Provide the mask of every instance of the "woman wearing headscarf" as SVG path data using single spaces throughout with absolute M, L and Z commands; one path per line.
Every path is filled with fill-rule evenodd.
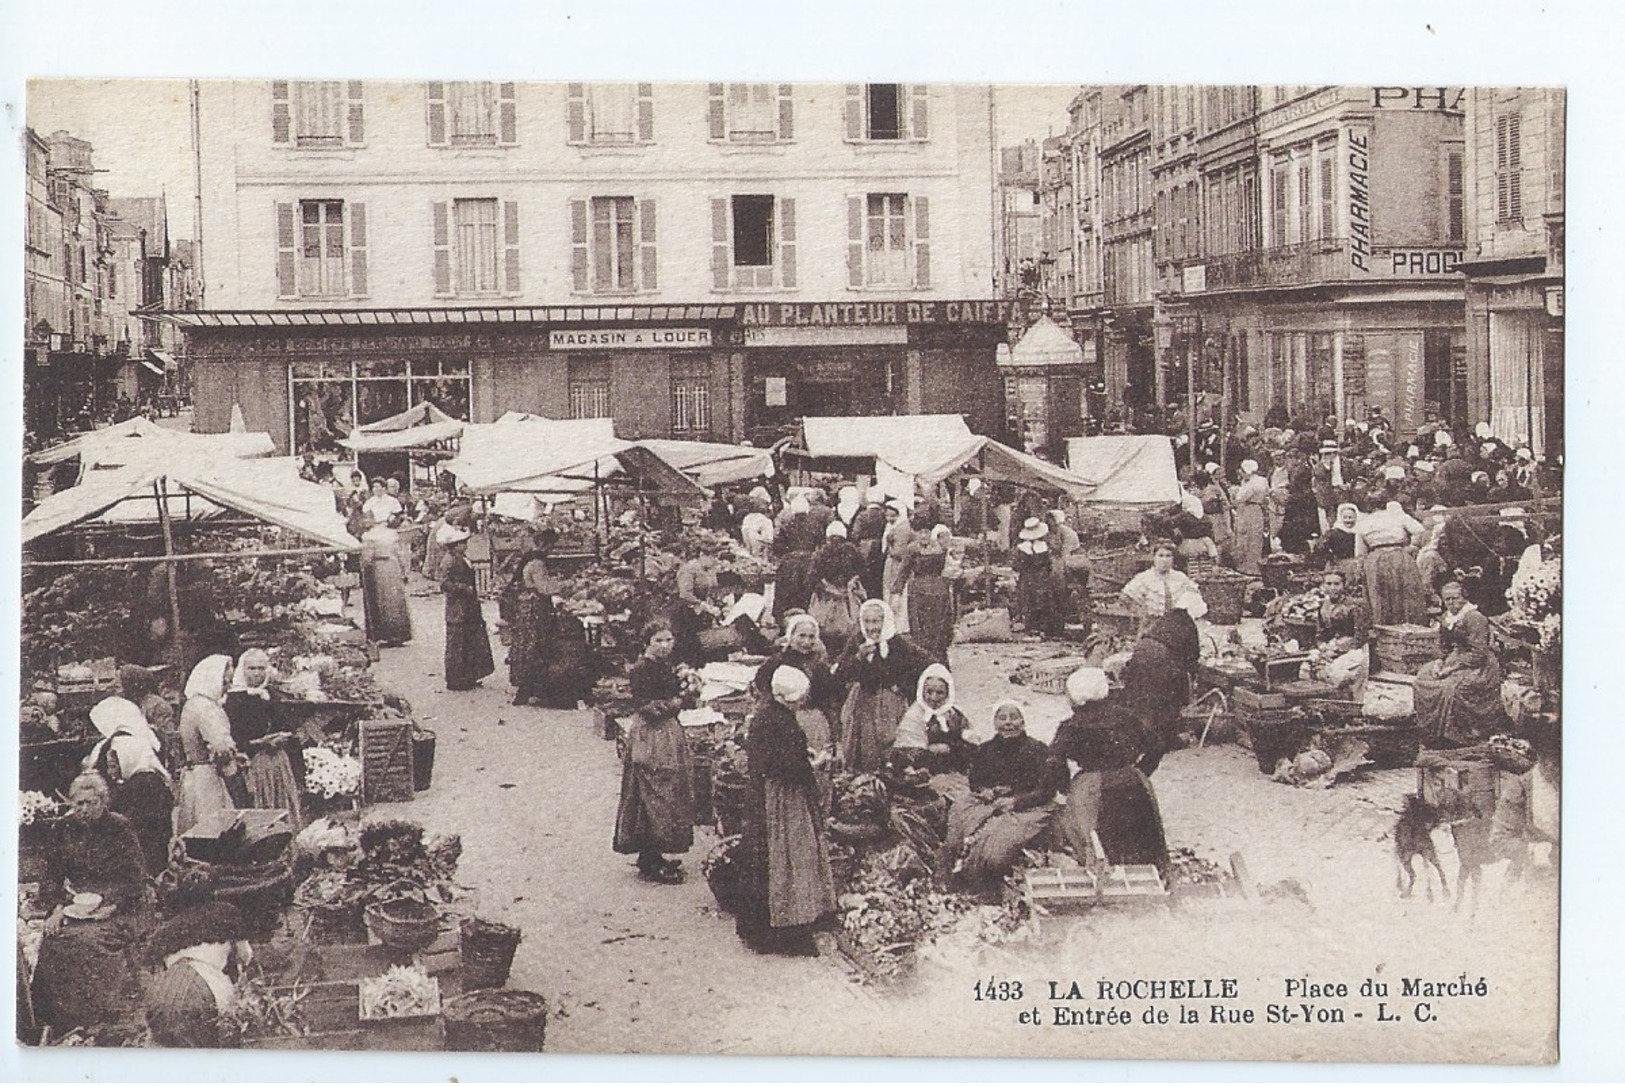
M 942 663 L 931 663 L 921 674 L 916 687 L 915 699 L 899 721 L 891 750 L 909 753 L 911 765 L 925 767 L 932 775 L 932 788 L 952 803 L 967 793 L 965 778 L 972 746 L 966 738 L 969 727 L 968 719 L 955 703 L 955 685 L 951 671 Z
M 1369 674 L 1369 622 L 1364 601 L 1348 593 L 1347 576 L 1340 570 L 1330 567 L 1321 576 L 1321 605 L 1316 615 L 1316 631 L 1312 659 L 1315 676 L 1348 692 L 1354 701 L 1361 701 Z
M 674 884 L 684 881 L 680 861 L 668 859 L 665 854 L 687 852 L 693 845 L 694 802 L 692 792 L 693 779 L 689 748 L 677 715 L 693 698 L 670 661 L 675 640 L 669 624 L 656 619 L 643 627 L 644 654 L 627 671 L 636 716 L 626 743 L 622 785 L 613 842 L 616 853 L 636 855 L 639 877 L 652 882 Z
M 146 721 L 160 741 L 162 758 L 165 766 L 173 776 L 180 766 L 180 747 L 175 707 L 158 692 L 158 678 L 156 672 L 138 665 L 122 665 L 118 670 L 119 686 L 123 696 L 139 707 Z
M 822 813 L 817 798 L 816 770 L 827 760 L 827 753 L 812 754 L 795 715 L 810 695 L 810 679 L 796 668 L 780 667 L 770 681 L 771 698 L 752 717 L 746 743 L 749 778 L 743 832 L 737 855 L 741 870 L 742 903 L 736 914 L 736 932 L 747 945 L 757 952 L 807 956 L 818 954 L 811 928 L 836 908 L 833 881 L 821 829 Z
M 1468 601 L 1461 585 L 1453 580 L 1441 586 L 1441 657 L 1424 665 L 1414 681 L 1414 702 L 1417 723 L 1424 736 L 1453 746 L 1481 741 L 1505 720 L 1500 693 L 1503 677 L 1501 668 L 1490 645 L 1490 623 L 1476 606 Z
M 253 958 L 248 925 L 236 905 L 214 901 L 195 906 L 175 916 L 154 933 L 148 945 L 148 958 L 161 970 L 147 987 L 145 1002 L 146 1019 L 156 1045 L 168 1048 L 221 1048 L 229 1039 L 221 1034 L 219 1019 L 236 999 L 236 978 Z
M 906 587 L 908 568 L 914 529 L 908 509 L 900 500 L 895 500 L 887 506 L 888 525 L 882 537 L 881 550 L 884 557 L 882 575 L 882 597 L 892 610 L 896 627 L 901 632 L 911 631 L 907 604 Z
M 1361 518 L 1356 530 L 1356 558 L 1362 560 L 1371 621 L 1374 625 L 1421 624 L 1427 622 L 1427 595 L 1414 552 L 1424 533 L 1421 524 L 1403 510 L 1397 496 L 1398 482 L 1390 478 L 1385 485 L 1385 506 Z
M 807 612 L 817 619 L 826 647 L 838 658 L 856 630 L 858 608 L 865 596 L 861 580 L 862 558 L 858 549 L 848 538 L 848 528 L 836 519 L 825 530 L 825 540 L 813 554 L 810 567 L 811 592 Z
M 1023 621 L 1027 634 L 1057 637 L 1064 631 L 1064 610 L 1060 601 L 1064 587 L 1056 575 L 1054 556 L 1049 543 L 1050 528 L 1042 518 L 1034 516 L 1026 519 L 1020 532 L 1012 564 L 1017 577 L 1017 610 Z
M 1082 668 L 1069 677 L 1065 691 L 1074 708 L 1071 717 L 1060 726 L 1049 748 L 1057 777 L 1066 777 L 1068 761 L 1078 766 L 1066 789 L 1067 803 L 1059 818 L 1060 829 L 1075 857 L 1086 863 L 1089 859 L 1116 864 L 1151 864 L 1167 867 L 1167 847 L 1157 798 L 1148 777 L 1137 765 L 1146 753 L 1147 738 L 1134 712 L 1111 701 L 1108 676 L 1099 668 Z M 1096 858 L 1092 836 L 1097 837 L 1106 856 Z
M 952 534 L 945 525 L 937 524 L 926 534 L 916 534 L 910 545 L 905 584 L 910 618 L 910 633 L 916 642 L 933 660 L 945 662 L 954 631 L 955 605 L 952 584 L 944 575 L 951 547 Z
M 180 715 L 179 729 L 183 766 L 179 777 L 175 824 L 175 835 L 183 834 L 212 812 L 235 807 L 226 780 L 242 781 L 238 752 L 231 735 L 231 724 L 223 705 L 232 670 L 232 660 L 223 654 L 205 658 L 194 667 L 184 689 L 185 698 Z M 242 790 L 246 802 L 245 785 Z
M 739 533 L 744 545 L 753 557 L 765 561 L 770 557 L 775 536 L 775 526 L 769 514 L 772 500 L 764 487 L 755 487 L 741 504 L 747 509 L 741 520 Z
M 386 646 L 403 645 L 411 640 L 412 633 L 405 588 L 404 573 L 398 557 L 399 534 L 386 522 L 375 522 L 362 535 L 362 571 L 364 612 L 368 639 Z M 374 487 L 382 490 L 381 482 Z M 387 493 L 384 498 L 392 502 Z
M 836 516 L 850 532 L 854 525 L 854 521 L 861 509 L 861 502 L 858 488 L 854 485 L 847 484 L 839 488 L 837 495 L 837 503 L 835 508 Z
M 1200 637 L 1192 615 L 1186 608 L 1177 606 L 1155 620 L 1136 646 L 1124 667 L 1122 676 L 1124 706 L 1137 716 L 1143 737 L 1143 754 L 1137 766 L 1148 776 L 1154 772 L 1181 726 L 1179 713 L 1188 703 L 1190 677 L 1197 667 L 1200 653 Z
M 126 818 L 139 840 L 147 872 L 156 873 L 167 867 L 173 824 L 174 797 L 169 773 L 161 758 L 161 742 L 135 703 L 117 696 L 101 700 L 90 711 L 90 719 L 102 738 L 84 761 L 84 769 L 98 771 L 111 787 L 112 810 Z
M 135 952 L 148 926 L 150 914 L 146 901 L 147 879 L 142 845 L 128 821 L 112 810 L 109 784 L 99 774 L 89 770 L 75 778 L 68 790 L 70 812 L 53 826 L 46 850 L 46 874 L 40 885 L 39 904 L 49 911 L 32 981 L 32 996 L 36 1022 L 59 1036 L 75 1028 L 123 1020 L 140 1005 Z M 78 899 L 80 895 L 97 896 L 89 902 Z
M 1054 818 L 1056 792 L 1064 779 L 1057 776 L 1046 745 L 1026 733 L 1026 709 L 1020 702 L 1007 699 L 995 704 L 991 716 L 993 736 L 970 752 L 968 782 L 969 794 L 951 807 L 940 869 L 982 897 L 995 897 L 1001 892 L 1002 882 L 1022 856 L 1022 851 L 1046 833 Z
M 1234 519 L 1235 531 L 1233 559 L 1237 571 L 1256 577 L 1261 573 L 1263 557 L 1269 552 L 1269 531 L 1268 526 L 1269 492 L 1268 484 L 1259 473 L 1259 463 L 1252 459 L 1244 459 L 1240 465 L 1241 480 L 1234 497 Z
M 796 712 L 797 722 L 807 739 L 807 745 L 814 754 L 824 752 L 829 757 L 814 770 L 822 812 L 830 809 L 832 765 L 837 751 L 835 722 L 839 720 L 843 693 L 831 672 L 830 656 L 821 638 L 820 625 L 809 613 L 799 613 L 786 619 L 784 646 L 766 660 L 756 673 L 753 684 L 757 697 L 764 703 L 772 700 L 772 678 L 779 668 L 793 668 L 809 678 L 809 694 Z
M 272 671 L 269 657 L 263 649 L 245 650 L 239 661 L 223 705 L 232 728 L 232 740 L 238 751 L 248 756 L 246 779 L 251 807 L 287 810 L 295 826 L 304 824 L 300 784 L 295 774 L 289 752 L 292 742 L 291 732 L 279 728 L 276 699 L 269 687 Z
M 841 752 L 844 769 L 856 773 L 873 773 L 879 769 L 896 736 L 898 724 L 916 690 L 919 677 L 930 661 L 908 636 L 898 633 L 890 607 L 883 600 L 868 600 L 859 608 L 859 639 L 832 669 L 835 680 L 850 688 L 841 712 Z

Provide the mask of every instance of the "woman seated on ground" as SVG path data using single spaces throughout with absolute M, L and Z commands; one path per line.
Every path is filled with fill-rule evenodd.
M 822 814 L 816 794 L 816 772 L 828 757 L 827 753 L 811 754 L 807 738 L 797 723 L 797 714 L 810 693 L 810 679 L 796 668 L 780 667 L 771 675 L 769 700 L 753 714 L 746 745 L 750 778 L 743 833 L 738 852 L 745 900 L 736 915 L 736 932 L 753 951 L 814 957 L 818 952 L 812 933 L 814 925 L 836 909 L 833 882 L 822 832 Z
M 1191 578 L 1174 568 L 1175 547 L 1167 543 L 1159 543 L 1152 548 L 1152 567 L 1137 574 L 1126 583 L 1118 595 L 1139 619 L 1139 633 L 1142 637 L 1163 615 L 1176 610 L 1186 610 L 1194 619 L 1205 615 L 1207 609 L 1198 586 Z
M 1005 699 L 995 706 L 992 716 L 993 737 L 971 751 L 967 796 L 950 810 L 947 837 L 939 870 L 982 897 L 995 897 L 1001 892 L 1002 882 L 1022 856 L 1022 851 L 1042 837 L 1051 827 L 1059 781 L 1045 744 L 1026 734 L 1025 710 L 1019 702 Z
M 303 826 L 300 785 L 293 768 L 289 750 L 294 747 L 292 734 L 281 727 L 276 706 L 277 700 L 268 686 L 272 673 L 269 655 L 258 648 L 245 651 L 239 660 L 231 686 L 225 698 L 224 707 L 230 723 L 233 744 L 249 757 L 246 780 L 251 807 L 287 810 L 295 826 Z
M 930 771 L 932 788 L 952 803 L 956 803 L 970 792 L 966 777 L 973 745 L 965 738 L 970 725 L 964 714 L 955 704 L 954 680 L 948 668 L 941 663 L 932 663 L 921 674 L 916 687 L 916 698 L 899 720 L 892 750 L 912 752 L 914 764 Z
M 252 949 L 247 940 L 247 925 L 236 905 L 214 901 L 185 910 L 158 929 L 149 942 L 148 957 L 161 971 L 148 985 L 145 1002 L 146 1018 L 156 1046 L 176 1048 L 220 1048 L 224 1040 L 219 1029 L 219 1016 L 235 1001 L 235 977 L 252 959 Z
M 1082 668 L 1068 678 L 1065 691 L 1074 708 L 1072 716 L 1060 726 L 1049 748 L 1056 777 L 1064 779 L 1068 761 L 1079 767 L 1066 789 L 1067 803 L 1058 821 L 1072 855 L 1086 863 L 1167 865 L 1167 848 L 1158 803 L 1150 781 L 1136 766 L 1145 748 L 1145 735 L 1135 714 L 1112 700 L 1107 674 L 1098 668 Z M 1106 856 L 1097 856 L 1092 837 L 1097 838 Z
M 1347 578 L 1340 569 L 1327 569 L 1321 577 L 1322 604 L 1316 615 L 1316 636 L 1311 658 L 1315 677 L 1335 685 L 1352 700 L 1361 701 L 1369 674 L 1370 651 L 1368 647 L 1369 623 L 1367 610 L 1363 602 L 1347 592 Z
M 1451 581 L 1441 587 L 1441 659 L 1425 664 L 1414 682 L 1415 717 L 1424 737 L 1452 746 L 1475 743 L 1489 735 L 1504 720 L 1500 692 L 1503 677 L 1501 668 L 1490 646 L 1490 623 L 1475 606 L 1467 601 L 1460 583 Z
M 876 773 L 897 735 L 897 729 L 929 659 L 906 635 L 898 634 L 891 608 L 883 600 L 871 599 L 862 603 L 859 613 L 859 638 L 831 670 L 836 681 L 849 688 L 841 713 L 840 749 L 844 769 L 856 773 Z
M 807 676 L 809 683 L 809 694 L 795 710 L 796 722 L 806 736 L 809 751 L 826 757 L 814 769 L 821 812 L 828 814 L 831 795 L 831 773 L 836 751 L 836 723 L 841 709 L 842 689 L 832 676 L 828 654 L 822 642 L 819 624 L 809 613 L 798 613 L 786 618 L 785 644 L 758 669 L 752 685 L 758 702 L 764 705 L 773 700 L 772 680 L 779 668 L 792 668 Z
M 134 702 L 114 696 L 97 703 L 90 712 L 91 721 L 103 738 L 85 760 L 84 769 L 99 773 L 110 786 L 112 810 L 128 820 L 141 845 L 145 867 L 149 873 L 159 873 L 167 867 L 173 824 L 174 795 L 169 772 L 161 757 L 161 743 Z
M 145 934 L 149 913 L 146 902 L 147 878 L 141 845 L 128 820 L 111 810 L 111 789 L 99 773 L 85 772 L 73 781 L 68 794 L 71 811 L 56 825 L 46 851 L 47 875 L 41 883 L 40 905 L 50 911 L 34 974 L 33 1003 L 37 1023 L 59 1036 L 71 1029 L 118 1021 L 132 1014 L 139 1005 L 135 951 Z

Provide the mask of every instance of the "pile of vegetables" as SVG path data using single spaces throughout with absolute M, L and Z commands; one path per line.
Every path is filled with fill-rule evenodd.
M 454 882 L 462 847 L 460 835 L 426 835 L 421 825 L 406 820 L 385 820 L 362 825 L 346 868 L 321 871 L 307 878 L 295 891 L 294 900 L 301 907 L 340 910 L 388 902 L 405 901 L 442 906 L 453 905 L 468 894 Z
M 121 656 L 135 617 L 133 605 L 138 595 L 131 590 L 136 578 L 135 567 L 109 566 L 59 572 L 24 594 L 21 603 L 20 656 L 25 687 L 32 678 L 52 675 L 58 662 Z
M 299 1004 L 309 992 L 306 986 L 296 985 L 284 992 L 276 992 L 258 973 L 240 978 L 234 990 L 233 998 L 220 1013 L 218 1023 L 221 1042 L 238 1041 L 255 1038 L 307 1035 L 309 1031 L 299 1012 Z
M 307 748 L 302 751 L 305 770 L 305 786 L 307 791 L 327 799 L 356 796 L 360 791 L 362 769 L 359 760 L 328 745 L 319 745 Z
M 365 1020 L 393 1019 L 437 1015 L 441 1007 L 439 983 L 420 967 L 397 965 L 378 977 L 362 979 L 359 983 L 360 1017 Z
M 863 864 L 855 874 L 849 888 L 837 897 L 842 934 L 871 970 L 886 979 L 900 979 L 912 969 L 918 947 L 954 930 L 962 917 L 977 909 L 975 901 L 967 896 L 943 891 L 930 878 L 899 879 L 885 854 L 878 854 Z

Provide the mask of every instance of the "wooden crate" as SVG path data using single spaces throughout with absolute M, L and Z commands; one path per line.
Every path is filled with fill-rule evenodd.
M 1108 865 L 1097 874 L 1085 868 L 1029 868 L 1024 877 L 1027 894 L 1034 904 L 1052 912 L 1072 908 L 1087 908 L 1106 904 L 1159 902 L 1167 899 L 1169 891 L 1155 865 Z
M 1091 664 L 1088 657 L 1076 655 L 1022 664 L 1017 670 L 1018 677 L 1034 691 L 1053 694 L 1064 694 L 1066 680 L 1072 673 Z
M 415 796 L 412 733 L 413 722 L 407 719 L 383 719 L 359 722 L 359 746 L 362 771 L 362 796 L 364 803 L 375 803 L 412 800 Z

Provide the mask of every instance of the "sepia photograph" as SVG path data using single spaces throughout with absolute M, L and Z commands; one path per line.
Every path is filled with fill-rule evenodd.
M 19 143 L 26 198 L 21 335 L 16 1042 L 25 1047 L 628 1054 L 1556 1063 L 1562 850 L 1566 89 L 1557 85 L 1480 85 L 1419 73 L 1401 84 L 558 81 L 496 78 L 30 78 Z

